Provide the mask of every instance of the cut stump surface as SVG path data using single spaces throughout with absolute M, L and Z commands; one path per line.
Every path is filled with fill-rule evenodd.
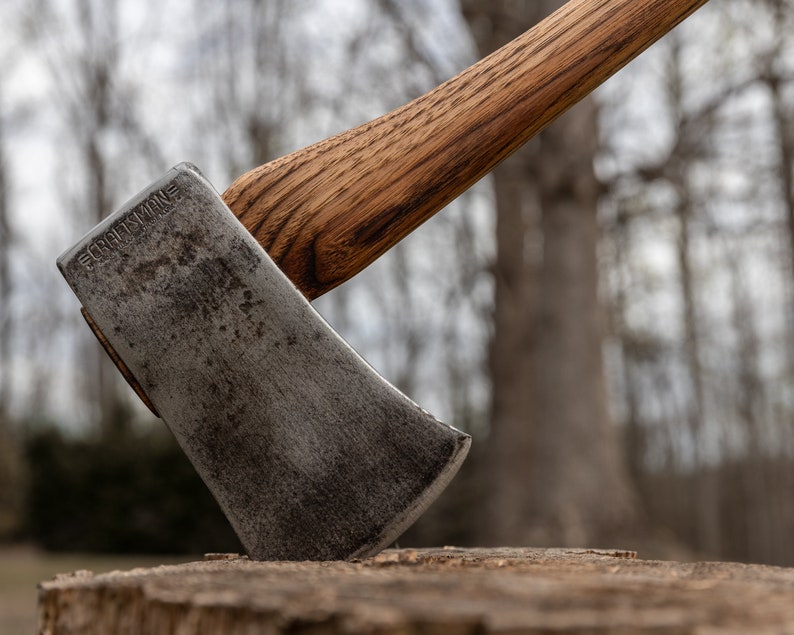
M 49 635 L 106 633 L 159 635 L 184 634 L 322 633 L 433 634 L 536 633 L 742 633 L 794 633 L 794 569 L 727 563 L 686 563 L 638 560 L 633 552 L 611 550 L 539 549 L 444 549 L 389 550 L 362 562 L 253 562 L 244 558 L 222 557 L 194 563 L 96 575 L 84 571 L 61 576 L 40 585 L 39 612 L 40 632 Z

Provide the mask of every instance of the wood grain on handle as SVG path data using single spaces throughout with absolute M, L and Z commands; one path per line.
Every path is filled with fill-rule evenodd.
M 539 131 L 697 9 L 708 0 L 572 0 L 554 14 L 502 48 L 425 95 L 377 119 L 259 167 L 239 177 L 222 196 L 232 210 L 304 294 L 312 299 L 351 278 L 497 165 Z

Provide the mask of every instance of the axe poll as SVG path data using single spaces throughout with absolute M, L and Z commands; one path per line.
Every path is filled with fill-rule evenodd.
M 138 394 L 165 421 L 228 517 L 250 556 L 256 559 L 345 559 L 372 555 L 389 544 L 422 513 L 455 474 L 469 449 L 469 436 L 434 419 L 381 378 L 316 314 L 308 302 L 352 277 L 471 185 L 540 130 L 702 5 L 707 0 L 572 0 L 536 27 L 425 95 L 373 121 L 251 170 L 219 196 L 194 166 L 182 163 L 111 215 L 58 259 L 58 266 L 83 305 L 87 322 Z

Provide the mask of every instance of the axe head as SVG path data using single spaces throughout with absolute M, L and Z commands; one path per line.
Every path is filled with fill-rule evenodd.
M 219 503 L 252 558 L 274 560 L 331 560 L 370 556 L 388 545 L 421 514 L 452 478 L 469 450 L 469 436 L 436 420 L 386 382 L 335 333 L 274 263 L 193 166 L 181 164 L 110 216 L 58 259 L 58 266 L 94 323 L 167 425 Z

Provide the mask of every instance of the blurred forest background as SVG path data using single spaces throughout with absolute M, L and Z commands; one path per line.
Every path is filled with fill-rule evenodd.
M 711 3 L 364 273 L 316 302 L 317 308 L 383 375 L 437 416 L 474 435 L 474 450 L 457 480 L 402 544 L 514 544 L 640 548 L 642 556 L 673 550 L 705 557 L 794 565 L 794 109 L 794 2 L 787 0 L 723 0 Z M 0 428 L 0 538 L 61 550 L 192 553 L 240 548 L 163 425 L 143 408 L 98 349 L 53 261 L 105 214 L 181 160 L 196 162 L 219 190 L 252 167 L 386 112 L 431 88 L 540 20 L 563 3 L 556 0 L 205 0 L 169 4 L 145 0 L 6 0 L 0 4 Z

